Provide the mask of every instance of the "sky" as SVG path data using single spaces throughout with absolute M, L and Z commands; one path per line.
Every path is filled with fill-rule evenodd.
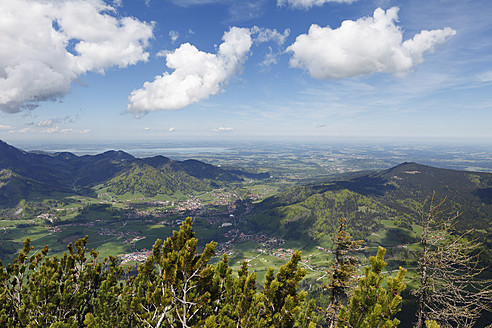
M 321 140 L 329 137 L 428 138 L 492 140 L 492 1 L 482 0 L 105 0 L 0 0 L 0 139 L 9 142 L 127 142 L 184 140 L 189 138 L 229 140 L 255 138 L 309 137 Z

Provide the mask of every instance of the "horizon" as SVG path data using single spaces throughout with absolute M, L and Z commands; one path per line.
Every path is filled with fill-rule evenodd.
M 192 146 L 201 144 L 206 145 L 237 145 L 250 143 L 255 144 L 269 144 L 273 145 L 281 143 L 292 144 L 304 143 L 310 145 L 341 145 L 345 144 L 354 145 L 385 145 L 404 146 L 433 145 L 437 146 L 442 145 L 458 146 L 463 145 L 492 147 L 492 138 L 477 138 L 473 137 L 461 138 L 437 137 L 427 137 L 417 136 L 413 137 L 399 136 L 384 137 L 378 136 L 271 136 L 267 138 L 260 136 L 231 136 L 227 138 L 215 137 L 192 137 L 157 139 L 114 139 L 110 140 L 80 139 L 75 140 L 69 139 L 4 139 L 0 138 L 1 141 L 18 148 L 27 147 L 33 150 L 37 146 L 52 146 L 56 145 L 65 146 L 73 145 L 85 146 L 90 145 L 95 146 L 126 145 L 130 146 L 141 145 L 150 145 L 154 146 L 161 145 L 173 146 L 188 145 Z
M 0 18 L 0 35 L 8 52 L 0 52 L 0 139 L 13 143 L 46 142 L 135 142 L 228 139 L 234 140 L 321 139 L 420 139 L 458 142 L 492 143 L 492 97 L 492 23 L 488 14 L 492 9 L 491 1 L 387 0 L 142 0 L 79 0 L 61 1 L 20 0 L 0 2 L 0 11 L 9 13 Z

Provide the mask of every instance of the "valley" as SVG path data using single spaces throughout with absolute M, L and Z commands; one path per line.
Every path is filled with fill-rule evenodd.
M 285 261 L 287 250 L 302 249 L 309 275 L 316 279 L 322 277 L 331 262 L 330 252 L 318 251 L 332 247 L 331 235 L 340 216 L 346 217 L 355 237 L 363 239 L 369 247 L 384 246 L 388 248 L 390 267 L 402 264 L 402 255 L 412 260 L 411 250 L 419 235 L 418 207 L 432 191 L 437 191 L 439 197 L 449 197 L 451 208 L 466 207 L 465 218 L 492 213 L 489 194 L 491 177 L 482 172 L 460 180 L 453 175 L 442 178 L 455 182 L 430 181 L 426 184 L 419 181 L 397 189 L 403 194 L 397 195 L 393 187 L 401 185 L 404 177 L 418 178 L 423 167 L 409 167 L 387 174 L 389 180 L 381 181 L 382 172 L 378 177 L 367 175 L 409 158 L 463 169 L 477 166 L 486 172 L 492 161 L 483 145 L 470 148 L 445 146 L 436 152 L 437 145 L 405 146 L 341 144 L 333 145 L 277 143 L 270 147 L 261 143 L 240 145 L 222 144 L 212 145 L 217 152 L 198 147 L 167 148 L 173 156 L 172 160 L 152 152 L 163 148 L 133 149 L 133 155 L 118 150 L 93 155 L 59 152 L 47 159 L 47 153 L 27 152 L 27 156 L 42 154 L 44 161 L 65 157 L 64 170 L 69 171 L 69 160 L 90 163 L 89 168 L 77 164 L 78 177 L 74 181 L 88 181 L 87 185 L 80 185 L 78 194 L 61 189 L 37 188 L 35 184 L 44 180 L 32 178 L 27 191 L 18 186 L 13 190 L 16 197 L 23 193 L 23 198 L 13 205 L 5 203 L 1 210 L 0 239 L 1 260 L 9 262 L 28 236 L 36 249 L 49 244 L 52 254 L 63 254 L 67 243 L 88 235 L 88 246 L 100 252 L 101 257 L 112 255 L 120 256 L 125 265 L 135 265 L 151 248 L 156 238 L 165 238 L 178 228 L 184 217 L 192 217 L 201 246 L 212 240 L 217 241 L 217 255 L 228 253 L 237 265 L 246 258 L 262 278 L 268 266 L 278 266 Z M 138 181 L 144 179 L 166 182 L 173 179 L 161 174 L 185 164 L 193 175 L 189 178 L 179 171 L 177 180 L 189 182 L 196 187 L 178 187 L 165 194 L 138 188 Z M 478 235 L 486 241 L 490 235 L 490 216 L 477 225 Z M 470 181 L 477 189 L 483 197 L 474 196 L 457 198 L 452 195 L 464 195 L 461 189 Z M 14 147 L 8 146 L 2 162 L 7 163 L 12 153 L 19 155 Z M 0 192 L 13 192 L 7 184 L 0 188 Z M 100 176 L 98 181 L 89 171 L 91 167 Z M 460 159 L 465 156 L 476 159 L 465 162 Z M 156 156 L 139 158 L 133 156 L 146 154 Z M 480 201 L 480 206 L 469 206 Z M 434 177 L 437 171 L 428 173 Z M 4 164 L 3 172 L 9 168 Z
M 311 146 L 276 145 L 272 149 L 263 144 L 240 148 L 220 148 L 229 150 L 216 153 L 197 148 L 185 153 L 174 153 L 172 159 L 161 155 L 140 158 L 122 151 L 108 151 L 96 155 L 66 153 L 26 152 L 2 143 L 0 150 L 0 260 L 8 264 L 22 248 L 27 237 L 36 251 L 49 246 L 49 254 L 61 257 L 67 250 L 67 244 L 89 235 L 87 247 L 98 251 L 100 260 L 111 255 L 118 257 L 120 265 L 133 271 L 149 256 L 156 239 L 165 239 L 178 229 L 186 217 L 191 217 L 200 249 L 212 240 L 217 243 L 216 252 L 210 263 L 217 263 L 225 253 L 233 270 L 237 272 L 245 260 L 250 271 L 257 274 L 259 287 L 263 284 L 268 268 L 278 268 L 289 260 L 295 250 L 302 250 L 301 266 L 308 272 L 301 285 L 312 298 L 321 299 L 321 285 L 328 281 L 327 270 L 333 262 L 333 237 L 341 217 L 345 218 L 350 232 L 355 238 L 364 240 L 366 249 L 358 254 L 362 264 L 355 276 L 361 276 L 368 257 L 375 254 L 379 245 L 386 248 L 387 274 L 402 266 L 409 270 L 404 282 L 412 289 L 417 286 L 417 263 L 421 232 L 419 210 L 433 193 L 436 201 L 446 198 L 444 215 L 461 212 L 456 228 L 459 232 L 473 227 L 473 236 L 483 243 L 482 264 L 490 266 L 492 244 L 492 173 L 488 173 L 492 160 L 483 145 L 465 152 L 465 148 L 443 148 L 446 152 L 433 152 L 434 146 L 410 148 L 405 153 L 402 147 L 376 150 L 376 146 L 339 146 L 330 150 L 327 146 Z M 412 296 L 406 290 L 404 310 L 412 306 Z M 441 167 L 403 161 L 412 159 Z M 460 161 L 467 156 L 476 160 Z M 468 170 L 479 167 L 481 172 Z

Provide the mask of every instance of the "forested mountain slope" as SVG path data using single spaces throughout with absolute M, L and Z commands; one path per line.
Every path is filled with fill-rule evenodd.
M 296 187 L 267 199 L 257 205 L 249 221 L 259 229 L 279 230 L 282 235 L 290 238 L 298 236 L 316 239 L 333 232 L 340 216 L 347 218 L 347 222 L 358 238 L 364 238 L 368 232 L 375 231 L 383 227 L 383 220 L 390 220 L 397 226 L 403 229 L 411 230 L 414 223 L 418 223 L 419 213 L 422 204 L 434 193 L 436 201 L 446 198 L 446 207 L 449 212 L 460 212 L 461 216 L 457 225 L 457 229 L 476 228 L 483 237 L 490 236 L 492 212 L 492 173 L 486 173 L 448 170 L 412 163 L 404 163 L 390 169 L 366 174 L 342 180 L 330 181 Z

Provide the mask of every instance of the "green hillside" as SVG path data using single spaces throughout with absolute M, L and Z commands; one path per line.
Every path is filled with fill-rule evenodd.
M 283 237 L 319 239 L 334 232 L 338 216 L 345 217 L 356 238 L 367 238 L 368 233 L 383 229 L 385 222 L 390 222 L 391 226 L 411 232 L 413 224 L 418 223 L 419 215 L 418 211 L 427 198 L 435 192 L 436 199 L 440 200 L 446 198 L 446 207 L 449 212 L 461 212 L 460 220 L 457 225 L 457 229 L 475 228 L 477 236 L 486 241 L 491 239 L 492 197 L 492 174 L 441 169 L 413 163 L 404 163 L 388 170 L 371 173 L 343 180 L 331 181 L 296 187 L 267 199 L 256 205 L 254 212 L 249 219 L 251 225 L 257 229 L 265 229 L 279 232 Z
M 183 193 L 190 193 L 194 191 L 210 190 L 210 185 L 206 182 L 189 175 L 186 172 L 166 167 L 159 169 L 144 163 L 133 163 L 130 169 L 123 172 L 105 183 L 109 191 L 119 195 L 124 194 L 128 192 L 133 194 L 140 193 L 148 197 L 152 197 L 158 194 L 173 194 L 179 191 Z

